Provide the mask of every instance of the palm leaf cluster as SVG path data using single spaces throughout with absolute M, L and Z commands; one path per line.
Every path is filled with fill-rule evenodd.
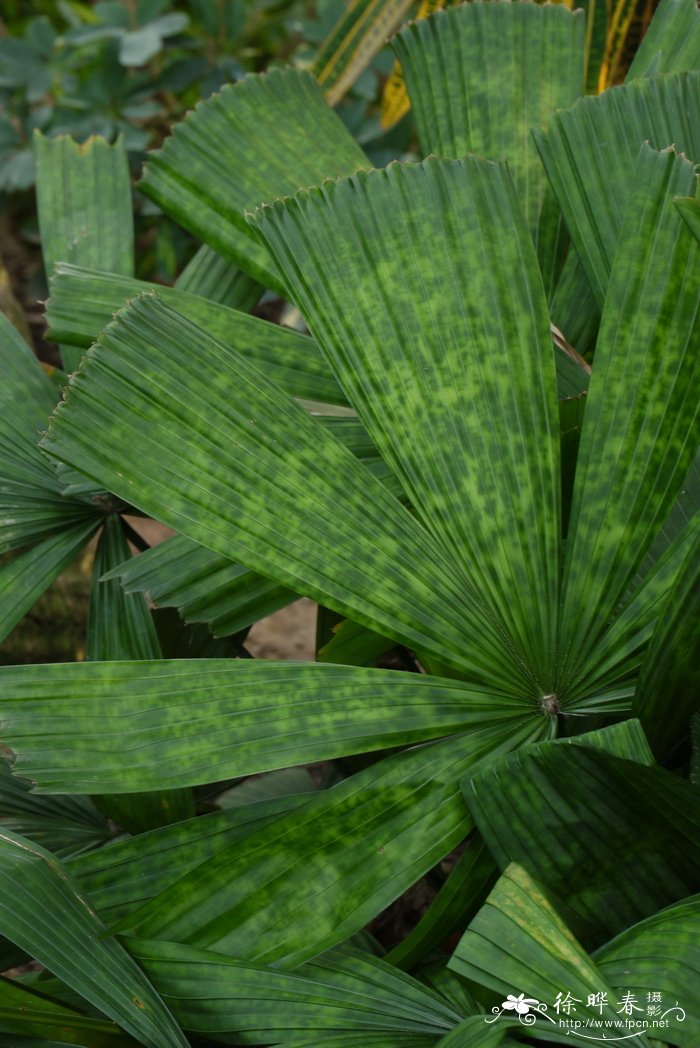
M 1 669 L 0 715 L 11 768 L 3 770 L 0 878 L 4 967 L 36 957 L 51 974 L 1 981 L 0 1044 L 341 1046 L 510 1045 L 529 1038 L 582 1045 L 591 1039 L 557 1024 L 552 1002 L 564 993 L 614 1023 L 625 996 L 654 994 L 680 1007 L 669 1027 L 639 1032 L 639 1045 L 699 1043 L 698 789 L 688 779 L 698 633 L 698 226 L 700 23 L 695 0 L 663 0 L 624 85 L 585 98 L 586 37 L 583 13 L 514 1 L 456 6 L 409 25 L 395 38 L 426 159 L 374 171 L 309 74 L 287 69 L 245 79 L 199 106 L 148 161 L 140 188 L 205 244 L 175 289 L 157 289 L 133 278 L 133 257 L 67 253 L 59 230 L 48 320 L 71 368 L 91 342 L 39 447 L 36 439 L 55 403 L 55 388 L 6 326 L 2 549 L 23 551 L 2 566 L 7 630 L 90 536 L 100 528 L 88 663 Z M 240 630 L 298 594 L 313 598 L 342 622 L 314 664 L 240 659 Z M 101 164 L 107 226 L 123 221 L 119 151 L 94 142 L 80 157 L 69 144 L 41 143 L 55 159 L 39 182 L 48 222 L 61 165 Z M 418 925 L 386 952 L 365 926 L 443 860 L 443 884 Z M 143 596 L 180 611 L 193 658 L 168 658 Z M 262 284 L 299 307 L 307 335 L 247 315 Z M 129 559 L 127 509 L 157 518 L 178 533 L 159 547 Z M 376 668 L 377 658 L 397 644 L 410 653 L 416 673 Z M 292 767 L 332 761 L 327 789 Z M 546 1006 L 529 1024 L 516 995 Z M 115 822 L 131 831 L 108 843 Z

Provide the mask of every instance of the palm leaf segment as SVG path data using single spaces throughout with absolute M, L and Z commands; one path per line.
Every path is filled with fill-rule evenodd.
M 50 450 L 200 543 L 226 555 L 232 547 L 248 566 L 418 650 L 429 664 L 522 700 L 525 709 L 552 712 L 624 705 L 653 624 L 634 603 L 635 592 L 656 583 L 656 601 L 668 590 L 695 534 L 690 524 L 664 553 L 664 572 L 645 560 L 679 489 L 694 447 L 697 370 L 691 356 L 696 292 L 686 277 L 696 250 L 671 203 L 675 196 L 693 196 L 695 177 L 689 161 L 645 148 L 628 180 L 634 191 L 621 225 L 597 355 L 598 383 L 590 395 L 563 574 L 555 386 L 544 296 L 534 250 L 506 167 L 482 160 L 440 161 L 360 175 L 285 199 L 250 218 L 254 258 L 282 275 L 291 298 L 299 303 L 335 377 L 399 482 L 412 510 L 406 511 L 338 442 L 246 362 L 154 300 L 133 305 L 103 336 L 104 351 L 94 350 L 54 423 Z M 136 425 L 143 455 L 127 478 L 117 449 Z M 692 76 L 663 77 L 665 94 L 683 108 Z M 188 374 L 186 390 L 167 377 L 178 354 Z M 97 449 L 86 436 L 90 423 L 113 436 Z M 615 456 L 612 485 L 595 464 Z M 644 342 L 624 319 L 644 315 Z M 162 159 L 150 179 L 170 177 L 173 165 Z M 653 228 L 656 236 L 653 258 L 639 250 Z M 632 486 L 646 506 L 640 517 L 629 496 Z M 557 156 L 557 125 L 551 132 L 550 155 Z M 200 135 L 207 131 L 204 106 L 198 115 Z M 601 646 L 606 651 L 602 672 L 595 660 Z M 283 545 L 272 536 L 280 527 L 287 533 Z M 628 94 L 635 114 L 640 93 Z M 252 94 L 258 108 L 262 81 Z M 217 128 L 223 101 L 215 103 Z M 281 81 L 270 78 L 277 98 Z

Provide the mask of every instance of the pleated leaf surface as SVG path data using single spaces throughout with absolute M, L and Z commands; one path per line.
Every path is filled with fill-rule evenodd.
M 636 690 L 633 711 L 643 724 L 648 737 L 660 760 L 666 757 L 688 732 L 691 718 L 700 704 L 695 688 L 698 652 L 700 648 L 700 526 L 696 531 L 696 541 L 690 545 L 684 561 L 679 567 L 677 580 L 661 610 L 642 665 Z
M 462 1017 L 432 990 L 377 958 L 346 947 L 342 952 L 331 952 L 291 973 L 246 965 L 216 953 L 165 941 L 125 938 L 125 945 L 167 1000 L 184 1029 L 215 1038 L 220 1033 L 240 1044 L 286 1044 L 295 1034 L 315 1032 L 323 1045 L 327 1034 L 364 1030 L 368 1038 L 384 1034 L 431 1034 L 436 1040 Z
M 313 341 L 291 329 L 276 325 L 178 288 L 171 288 L 127 277 L 60 264 L 51 283 L 51 296 L 47 305 L 47 317 L 52 337 L 86 349 L 129 299 L 150 291 L 195 323 L 263 369 L 275 382 L 292 395 L 334 404 L 345 401 L 325 361 Z
M 41 847 L 3 829 L 0 833 L 0 909 L 4 934 L 25 949 L 83 997 L 149 1048 L 187 1048 L 187 1042 L 166 1006 L 126 950 L 113 938 L 104 938 L 104 927 L 74 882 L 65 865 Z M 58 925 L 61 930 L 60 936 L 55 933 Z
M 700 72 L 683 72 L 636 79 L 627 84 L 607 90 L 597 97 L 586 97 L 554 115 L 545 130 L 534 132 L 535 140 L 576 249 L 599 305 L 603 303 L 640 148 L 647 141 L 658 151 L 673 146 L 693 161 L 700 161 L 700 124 L 691 118 L 700 103 Z
M 472 826 L 456 782 L 482 761 L 493 761 L 499 754 L 543 734 L 543 723 L 526 718 L 499 725 L 494 723 L 453 738 L 396 753 L 346 779 L 332 789 L 314 794 L 302 807 L 245 839 L 233 853 L 229 850 L 187 874 L 158 897 L 116 927 L 133 931 L 139 936 L 185 942 L 256 962 L 290 969 L 339 943 L 360 929 L 457 844 Z
M 698 827 L 700 823 L 700 801 L 691 786 L 671 773 L 647 763 L 592 749 L 586 735 L 553 744 L 536 746 L 504 758 L 465 785 L 465 793 L 478 826 L 502 870 L 511 861 L 519 863 L 562 903 L 561 914 L 578 938 L 589 948 L 599 946 L 618 932 L 665 906 L 698 891 Z
M 310 663 L 208 659 L 205 674 L 197 661 L 110 662 L 0 668 L 3 741 L 15 753 L 15 770 L 48 792 L 117 793 L 205 783 L 338 756 L 402 745 L 460 731 L 498 728 L 521 721 L 523 710 L 518 700 L 471 688 L 459 681 L 374 669 Z
M 566 241 L 560 226 L 560 212 L 531 137 L 531 128 L 545 124 L 557 109 L 570 107 L 583 92 L 585 14 L 581 11 L 571 12 L 564 4 L 540 6 L 528 3 L 489 3 L 478 0 L 439 12 L 411 24 L 395 37 L 393 46 L 402 64 L 424 154 L 458 158 L 471 152 L 495 160 L 508 160 L 536 249 L 546 287 L 551 294 Z
M 207 245 L 203 244 L 178 276 L 175 282 L 177 288 L 232 308 L 246 312 L 255 305 L 262 293 L 262 287 L 252 278 Z
M 696 175 L 692 164 L 671 150 L 658 153 L 645 144 L 641 150 L 604 309 L 578 455 L 566 557 L 558 687 L 566 702 L 586 693 L 588 672 L 596 671 L 600 659 L 595 647 L 637 574 L 676 499 L 694 459 L 699 440 L 700 362 L 697 351 L 700 286 L 696 278 L 700 249 L 681 222 L 672 198 L 695 187 Z
M 532 244 L 507 166 L 471 157 L 454 161 L 430 159 L 418 165 L 398 165 L 325 185 L 259 210 L 253 218 L 288 282 L 290 292 L 377 448 L 400 481 L 418 517 L 482 607 L 482 635 L 489 618 L 502 637 L 504 663 L 520 663 L 535 697 L 550 691 L 557 597 L 560 532 L 559 439 L 555 373 L 546 302 Z
M 30 609 L 40 596 L 73 561 L 97 527 L 97 521 L 91 521 L 67 525 L 61 532 L 49 534 L 44 540 L 0 563 L 0 591 L 2 598 L 0 605 L 0 641 L 4 640 Z
M 74 858 L 70 863 L 71 871 L 104 922 L 117 921 L 161 892 L 187 872 L 220 852 L 233 849 L 245 838 L 284 813 L 295 809 L 308 800 L 309 794 L 294 794 L 248 805 L 240 809 L 212 812 L 117 841 L 107 848 Z M 43 795 L 36 798 L 42 803 L 56 803 L 56 799 Z M 70 798 L 76 805 L 83 798 Z
M 50 1043 L 65 1046 L 67 1042 L 88 1045 L 92 1048 L 133 1048 L 138 1042 L 125 1034 L 114 1024 L 106 1020 L 89 1017 L 46 996 L 35 989 L 3 977 L 0 981 L 0 1029 L 16 1034 L 17 1039 L 12 1041 L 13 1048 L 20 1048 L 27 1043 L 24 1035 L 37 1035 L 37 1040 L 32 1039 L 31 1043 L 45 1045 Z M 38 1039 L 41 1035 L 58 1038 L 51 1042 Z
M 214 636 L 227 636 L 237 632 L 295 600 L 297 594 L 232 561 L 181 536 L 175 536 L 134 558 L 127 560 L 109 573 L 111 578 L 118 580 L 126 593 L 145 593 L 157 607 L 177 607 L 186 622 L 206 622 Z
M 0 826 L 31 840 L 64 859 L 98 847 L 110 839 L 112 835 L 106 819 L 98 811 L 88 797 L 41 797 L 31 792 L 27 784 L 11 773 L 8 762 L 3 759 L 0 763 Z
M 643 76 L 651 76 L 663 73 L 688 71 L 700 69 L 700 12 L 694 0 L 661 0 L 627 73 L 627 81 Z
M 682 1048 L 691 1048 L 700 1038 L 700 897 L 695 895 L 663 910 L 625 931 L 596 951 L 594 959 L 606 982 L 620 991 L 631 992 L 642 1002 L 651 989 L 661 994 L 662 1012 L 678 1003 L 686 1016 L 681 1023 L 672 1020 L 669 1029 L 661 1027 L 653 1033 L 662 1041 L 668 1040 Z
M 65 261 L 131 276 L 134 266 L 134 242 L 131 181 L 125 144 L 121 136 L 114 145 L 94 135 L 81 145 L 64 135 L 49 140 L 37 131 L 33 140 L 37 171 L 37 206 L 45 270 L 49 278 L 57 261 Z M 72 371 L 78 366 L 81 354 L 67 345 L 61 351 L 65 370 Z
M 86 646 L 87 659 L 96 662 L 107 662 L 113 660 L 156 660 L 163 656 L 151 614 L 142 593 L 126 594 L 117 580 L 103 580 L 102 576 L 131 555 L 121 518 L 112 514 L 106 515 L 95 553 L 88 611 Z M 179 821 L 195 814 L 190 790 L 161 789 L 147 793 L 104 795 L 96 800 L 101 809 L 120 826 L 133 834 L 165 823 Z M 135 711 L 133 705 L 126 703 L 121 712 L 126 719 Z
M 521 993 L 532 1000 L 531 1019 L 543 1038 L 561 1033 L 558 1016 L 553 1006 L 558 994 L 562 997 L 568 993 L 577 1003 L 573 1005 L 578 1019 L 583 1013 L 589 995 L 601 994 L 608 999 L 591 1013 L 596 1018 L 616 1022 L 620 1017 L 615 1007 L 616 996 L 593 961 L 565 924 L 538 882 L 522 867 L 514 863 L 507 867 L 482 908 L 462 937 L 449 963 L 450 968 L 465 977 L 502 993 L 503 998 Z M 590 1043 L 590 1035 L 577 1036 L 576 1029 L 564 1029 L 567 1043 L 586 1045 Z M 501 1015 L 488 1017 L 494 1025 L 504 1024 L 511 1016 L 501 1007 Z M 637 1043 L 648 1046 L 650 1042 L 644 1035 L 634 1038 Z M 534 1002 L 546 1005 L 544 1011 L 539 1011 Z
M 145 512 L 201 544 L 238 561 L 302 595 L 309 596 L 364 625 L 442 658 L 445 662 L 521 696 L 527 685 L 519 662 L 504 647 L 504 641 L 441 546 L 356 458 L 318 422 L 236 353 L 197 328 L 153 297 L 136 300 L 99 338 L 53 419 L 49 451 Z M 103 437 L 98 444 L 90 436 L 97 429 Z M 128 450 L 135 445 L 140 450 L 136 461 Z
M 263 248 L 252 235 L 244 220 L 244 211 L 327 178 L 347 175 L 370 165 L 361 149 L 324 100 L 323 93 L 312 75 L 289 68 L 249 76 L 233 85 L 227 85 L 178 123 L 160 151 L 150 155 L 139 188 L 191 232 L 267 286 L 279 287 L 279 276 Z M 313 146 L 309 145 L 309 128 L 313 128 Z

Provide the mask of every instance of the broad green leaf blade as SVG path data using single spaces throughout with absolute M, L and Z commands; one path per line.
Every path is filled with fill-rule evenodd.
M 688 734 L 691 717 L 700 705 L 696 689 L 698 653 L 700 649 L 700 528 L 695 541 L 690 547 L 684 562 L 679 569 L 677 580 L 661 610 L 641 668 L 633 706 L 633 714 L 640 719 L 652 746 L 660 759 L 667 757 L 674 746 Z
M 413 4 L 413 0 L 352 0 L 320 48 L 312 69 L 319 83 L 323 86 L 326 99 L 330 106 L 338 103 L 385 43 L 388 37 L 399 25 Z
M 297 594 L 181 536 L 175 536 L 118 566 L 109 573 L 109 578 L 118 579 L 127 594 L 145 593 L 157 607 L 177 607 L 185 622 L 206 623 L 213 634 L 220 637 L 232 635 L 297 599 Z
M 496 878 L 496 867 L 483 841 L 478 837 L 467 844 L 466 850 L 456 863 L 438 894 L 415 927 L 404 940 L 391 950 L 387 956 L 387 961 L 400 967 L 410 969 L 432 950 L 438 948 L 456 929 L 464 926 L 481 904 Z
M 267 661 L 207 660 L 205 674 L 199 661 L 63 664 L 47 667 L 5 667 L 0 670 L 3 691 L 0 697 L 5 743 L 16 755 L 15 770 L 45 791 L 79 793 L 127 792 L 199 784 L 340 756 L 407 744 L 491 724 L 507 726 L 522 715 L 522 704 L 493 692 L 480 692 L 459 681 L 359 667 Z
M 31 548 L 15 555 L 0 564 L 0 641 L 4 640 L 30 609 L 38 598 L 72 562 L 97 528 L 97 521 L 93 519 L 86 522 L 72 525 L 57 533 L 52 534 Z
M 37 204 L 43 254 L 47 277 L 51 275 L 56 262 L 64 261 L 130 275 L 134 266 L 134 248 L 131 185 L 126 149 L 121 136 L 113 146 L 97 136 L 80 145 L 66 135 L 48 140 L 38 130 L 33 138 L 37 170 Z M 65 371 L 72 371 L 77 367 L 81 356 L 75 349 L 66 347 L 61 349 Z
M 37 988 L 30 988 L 6 978 L 0 978 L 0 1029 L 15 1034 L 42 1037 L 57 1037 L 57 1042 L 65 1048 L 66 1042 L 88 1044 L 93 1048 L 133 1048 L 138 1042 L 126 1035 L 115 1025 L 107 1021 L 88 1017 L 37 992 Z M 15 1043 L 20 1048 L 25 1044 L 25 1038 L 20 1035 Z
M 7 761 L 3 759 L 0 763 L 0 825 L 14 833 L 29 839 L 63 858 L 68 858 L 98 847 L 110 839 L 112 834 L 107 822 L 87 797 L 42 797 L 30 792 L 28 785 L 12 774 Z
M 557 109 L 570 107 L 583 93 L 585 15 L 580 11 L 572 12 L 562 4 L 541 6 L 527 3 L 468 3 L 453 7 L 411 24 L 394 39 L 393 46 L 403 66 L 424 154 L 458 158 L 469 153 L 508 162 L 535 246 L 548 296 L 552 293 L 566 243 L 560 212 L 531 137 L 531 128 L 545 124 Z
M 253 219 L 290 286 L 289 290 L 376 446 L 402 484 L 417 517 L 466 582 L 465 598 L 481 608 L 480 633 L 489 617 L 502 639 L 501 662 L 519 677 L 525 672 L 529 693 L 536 699 L 551 692 L 551 658 L 555 640 L 560 534 L 559 438 L 554 363 L 546 303 L 532 243 L 506 166 L 471 157 L 456 161 L 430 159 L 418 165 L 398 165 L 321 186 L 259 210 Z
M 530 1000 L 530 1023 L 542 1030 L 543 1037 L 561 1032 L 559 1018 L 567 1019 L 566 1012 L 555 1013 L 554 1002 L 568 993 L 578 1002 L 573 1007 L 575 1016 L 582 1014 L 613 1022 L 619 1020 L 614 1004 L 617 999 L 596 966 L 573 935 L 536 880 L 522 867 L 514 863 L 509 865 L 459 943 L 449 963 L 450 968 L 469 979 L 501 993 L 504 1001 L 519 994 Z M 484 1017 L 483 1022 L 497 1026 L 516 1016 L 502 1005 L 495 1015 Z M 578 1037 L 574 1029 L 566 1029 L 567 1042 L 584 1045 L 590 1041 Z M 590 1012 L 587 1007 L 588 997 L 601 993 L 601 1007 Z M 649 1042 L 643 1035 L 635 1042 L 649 1046 Z
M 308 800 L 308 795 L 296 794 L 248 805 L 242 808 L 213 812 L 115 842 L 110 846 L 72 860 L 70 864 L 71 871 L 104 922 L 116 922 L 167 888 L 188 871 L 207 861 L 218 853 L 235 849 L 243 839 L 271 822 L 281 814 L 295 809 Z M 54 799 L 41 796 L 39 800 L 45 803 L 56 803 Z
M 73 381 L 67 400 L 54 417 L 49 451 L 174 530 L 270 578 L 412 648 L 429 651 L 445 662 L 512 693 L 523 694 L 521 666 L 504 652 L 503 641 L 466 592 L 466 582 L 424 528 L 324 427 L 244 360 L 151 296 L 136 300 L 102 335 Z M 137 462 L 127 452 L 134 444 L 140 449 Z M 90 435 L 97 430 L 103 437 L 97 445 Z
M 354 934 L 452 849 L 472 827 L 455 784 L 477 764 L 542 733 L 542 722 L 526 717 L 503 724 L 487 723 L 462 736 L 398 753 L 311 797 L 300 809 L 246 839 L 234 853 L 224 853 L 188 874 L 123 924 L 140 935 L 187 942 L 260 963 L 291 969 Z
M 47 417 L 56 405 L 57 392 L 31 351 L 12 324 L 0 312 L 0 368 L 3 378 L 0 388 L 0 552 L 10 551 L 43 539 L 53 532 L 84 522 L 89 511 L 87 507 L 61 497 L 59 484 L 53 466 L 36 445 L 41 433 L 46 427 Z
M 621 992 L 633 993 L 639 1001 L 645 1001 L 650 991 L 659 993 L 661 1008 L 655 1013 L 658 1018 L 671 1006 L 670 1028 L 661 1027 L 654 1031 L 654 1036 L 683 1048 L 690 1048 L 700 1042 L 700 1002 L 698 991 L 700 984 L 700 896 L 696 895 L 667 908 L 625 931 L 596 951 L 593 959 L 607 984 Z M 674 1006 L 678 1003 L 686 1015 L 681 1022 Z
M 700 288 L 693 276 L 700 260 L 700 248 L 693 242 L 673 206 L 673 196 L 693 188 L 697 179 L 692 165 L 672 150 L 657 153 L 645 144 L 640 154 L 603 314 L 579 451 L 569 529 L 561 626 L 558 689 L 566 704 L 590 693 L 586 673 L 597 667 L 599 654 L 593 651 L 634 579 L 675 500 L 698 447 L 698 405 L 700 401 L 700 360 L 694 348 L 697 342 Z
M 161 654 L 152 618 L 142 594 L 124 593 L 118 581 L 101 581 L 103 576 L 113 568 L 131 557 L 129 548 L 120 517 L 114 513 L 105 517 L 104 526 L 96 549 L 88 615 L 86 653 L 90 661 L 110 661 L 122 659 L 137 660 L 158 659 Z
M 244 219 L 244 211 L 330 177 L 346 175 L 368 166 L 367 158 L 329 106 L 312 75 L 289 68 L 249 76 L 233 85 L 225 85 L 221 91 L 196 107 L 174 130 L 160 151 L 150 154 L 139 188 L 181 224 L 266 286 L 279 287 L 280 278 L 266 251 L 253 236 Z M 307 147 L 309 127 L 314 129 L 313 148 Z
M 206 245 L 202 245 L 175 281 L 175 286 L 179 289 L 232 308 L 246 312 L 256 304 L 262 292 L 262 287 L 247 274 L 238 269 L 222 256 Z
M 344 403 L 344 398 L 325 361 L 312 340 L 290 329 L 279 326 L 184 291 L 112 274 L 95 272 L 66 265 L 59 265 L 51 285 L 51 297 L 47 306 L 47 317 L 52 337 L 87 348 L 128 300 L 147 291 L 153 291 L 164 301 L 257 366 L 291 395 L 333 404 Z
M 655 149 L 663 150 L 672 145 L 692 161 L 700 160 L 700 125 L 690 117 L 700 103 L 700 71 L 641 78 L 606 91 L 598 97 L 586 97 L 552 117 L 546 130 L 534 132 L 535 140 L 576 249 L 599 305 L 603 304 L 640 148 L 645 141 Z
M 700 70 L 700 11 L 695 0 L 661 0 L 627 74 L 627 81 L 640 77 L 675 72 Z
M 121 518 L 114 513 L 105 518 L 104 527 L 96 549 L 88 613 L 86 650 L 88 660 L 103 662 L 115 660 L 153 660 L 163 657 L 151 614 L 142 593 L 125 594 L 118 580 L 101 581 L 103 576 L 131 555 Z M 177 822 L 195 814 L 190 790 L 166 789 L 145 794 L 102 796 L 97 799 L 98 806 L 113 820 L 133 834 L 167 823 Z M 135 712 L 134 707 L 126 703 L 122 713 L 126 719 Z
M 315 1032 L 321 1045 L 331 1033 L 364 1030 L 368 1038 L 394 1033 L 432 1034 L 436 1040 L 462 1018 L 435 993 L 380 959 L 346 948 L 342 952 L 331 952 L 289 974 L 263 967 L 249 966 L 220 954 L 170 942 L 126 938 L 125 945 L 170 1004 L 178 1021 L 186 1030 L 215 1039 L 223 1034 L 228 1042 L 248 1044 L 284 1044 L 298 1034 Z
M 44 849 L 4 829 L 0 833 L 0 909 L 3 932 L 139 1041 L 150 1048 L 187 1048 L 187 1042 L 162 1000 L 124 948 L 113 938 L 103 938 L 104 929 L 85 896 L 81 894 L 66 866 Z
M 664 770 L 590 748 L 590 742 L 610 733 L 611 729 L 590 735 L 538 746 L 506 757 L 465 784 L 465 793 L 478 826 L 502 870 L 512 861 L 519 863 L 563 904 L 560 913 L 585 946 L 596 947 L 631 924 L 698 890 L 700 804 L 696 792 L 685 782 Z

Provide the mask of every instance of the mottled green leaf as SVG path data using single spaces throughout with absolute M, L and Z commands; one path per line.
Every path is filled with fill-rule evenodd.
M 213 812 L 115 842 L 110 847 L 74 858 L 70 864 L 71 871 L 104 921 L 117 921 L 161 892 L 189 870 L 207 861 L 218 852 L 232 850 L 246 837 L 272 821 L 282 813 L 293 810 L 308 800 L 307 796 L 297 794 L 217 812 Z M 57 803 L 55 799 L 41 796 L 37 800 L 46 803 Z
M 367 626 L 437 656 L 498 686 L 522 694 L 521 672 L 492 625 L 470 596 L 468 584 L 438 543 L 357 459 L 318 422 L 239 356 L 151 296 L 136 300 L 100 337 L 53 420 L 49 451 L 180 533 L 246 566 Z M 140 449 L 137 461 L 128 452 L 134 444 Z M 97 428 L 102 438 L 98 444 L 90 436 Z
M 71 525 L 84 524 L 89 512 L 89 507 L 61 498 L 59 483 L 51 463 L 36 445 L 42 431 L 46 429 L 47 417 L 56 405 L 57 391 L 26 343 L 6 317 L 0 312 L 0 368 L 3 378 L 0 388 L 0 552 L 10 551 L 40 540 Z
M 499 753 L 542 734 L 543 722 L 528 717 L 509 721 L 508 729 L 491 723 L 461 736 L 398 753 L 311 797 L 301 808 L 247 838 L 234 853 L 221 854 L 187 875 L 122 924 L 140 935 L 187 942 L 248 960 L 290 969 L 342 941 L 362 927 L 457 844 L 470 829 L 470 820 L 456 788 L 457 780 L 482 761 L 492 761 Z
M 688 733 L 691 717 L 700 705 L 700 698 L 696 691 L 698 656 L 700 649 L 700 527 L 696 533 L 696 541 L 690 545 L 684 562 L 679 568 L 676 582 L 662 607 L 641 668 L 632 709 L 643 725 L 652 746 L 660 759 L 667 757 L 674 746 Z
M 627 926 L 698 890 L 700 804 L 696 792 L 677 776 L 648 763 L 639 763 L 633 748 L 631 760 L 592 748 L 592 744 L 620 728 L 536 746 L 506 757 L 465 783 L 465 793 L 477 824 L 502 870 L 512 861 L 519 863 L 561 902 L 560 914 L 584 945 L 596 947 Z
M 557 109 L 570 107 L 583 92 L 585 15 L 580 10 L 573 13 L 564 5 L 517 3 L 468 3 L 452 7 L 411 23 L 392 42 L 402 65 L 424 153 L 454 158 L 473 153 L 495 160 L 507 159 L 536 249 L 548 296 L 552 292 L 566 245 L 565 232 L 560 226 L 560 212 L 531 137 L 531 128 L 544 124 Z
M 692 161 L 700 161 L 700 125 L 690 117 L 700 103 L 700 71 L 640 78 L 622 86 L 609 89 L 598 96 L 580 99 L 569 110 L 561 110 L 552 117 L 546 130 L 534 132 L 535 140 L 576 249 L 599 305 L 603 303 L 631 189 L 635 184 L 635 166 L 642 143 L 649 142 L 654 149 L 663 150 L 672 145 Z
M 87 1044 L 94 1048 L 132 1048 L 139 1043 L 123 1033 L 116 1025 L 104 1020 L 88 1017 L 38 992 L 43 987 L 31 988 L 5 978 L 0 978 L 0 1030 L 19 1035 L 43 1037 L 55 1037 L 58 1043 L 65 1046 L 65 1042 Z M 19 1036 L 15 1044 L 19 1048 L 25 1044 L 25 1037 Z M 0 1044 L 4 1043 L 0 1032 Z
M 295 600 L 297 594 L 182 536 L 175 536 L 114 568 L 109 574 L 110 578 L 119 580 L 126 593 L 145 593 L 157 607 L 177 607 L 186 622 L 206 622 L 213 635 L 223 637 L 237 632 Z
M 288 328 L 281 327 L 178 288 L 170 288 L 113 274 L 95 272 L 68 265 L 59 265 L 51 284 L 51 296 L 46 310 L 52 337 L 86 348 L 95 340 L 102 329 L 128 300 L 147 291 L 153 291 L 164 301 L 263 370 L 265 374 L 292 395 L 335 404 L 344 402 L 344 398 L 321 354 L 312 340 Z M 196 366 L 195 360 L 190 359 L 188 367 Z
M 113 146 L 100 137 L 91 137 L 81 146 L 65 135 L 50 139 L 35 131 L 34 148 L 37 167 L 37 204 L 43 254 L 47 277 L 52 274 L 55 263 L 63 261 L 130 275 L 134 266 L 134 244 L 131 185 L 126 149 L 121 136 Z M 73 371 L 78 365 L 81 354 L 71 347 L 61 347 L 65 371 Z
M 3 759 L 0 763 L 0 825 L 31 840 L 63 858 L 67 858 L 95 848 L 109 840 L 112 834 L 106 820 L 97 810 L 88 797 L 53 797 L 39 796 L 31 792 L 27 784 L 12 774 L 7 761 Z
M 597 646 L 672 507 L 695 456 L 699 437 L 700 359 L 694 349 L 697 338 L 700 297 L 700 285 L 692 276 L 700 259 L 700 249 L 689 236 L 673 205 L 673 195 L 695 187 L 694 167 L 671 149 L 658 153 L 645 144 L 641 150 L 604 309 L 578 455 L 565 568 L 558 680 L 556 688 L 566 705 L 591 694 L 588 673 L 598 673 L 600 655 Z
M 529 1023 L 539 1028 L 545 1038 L 557 1033 L 565 1033 L 567 1042 L 586 1046 L 589 1042 L 585 1033 L 579 1038 L 574 1028 L 561 1030 L 559 1018 L 567 1019 L 566 1011 L 557 1014 L 553 1006 L 558 994 L 563 998 L 568 992 L 574 1000 L 575 1018 L 584 1011 L 589 995 L 603 994 L 600 1009 L 586 1010 L 586 1015 L 614 1022 L 620 1018 L 614 1006 L 615 996 L 596 966 L 565 924 L 538 882 L 522 867 L 514 863 L 507 867 L 482 908 L 460 941 L 449 963 L 450 968 L 467 978 L 502 994 L 504 999 L 522 994 L 531 1001 Z M 511 1017 L 502 1004 L 484 1023 L 503 1024 Z M 649 1040 L 641 1035 L 636 1042 L 649 1047 Z
M 689 198 L 676 198 L 675 203 L 680 213 L 688 228 L 693 234 L 698 241 L 700 241 L 700 200 L 697 196 Z M 698 192 L 696 187 L 696 194 Z
M 400 967 L 410 969 L 432 950 L 438 948 L 457 928 L 461 928 L 474 915 L 496 878 L 497 872 L 494 862 L 483 841 L 478 837 L 468 843 L 466 849 L 455 864 L 437 895 L 417 924 L 403 940 L 388 953 L 387 960 Z
M 554 364 L 547 309 L 532 243 L 506 166 L 471 157 L 457 161 L 428 159 L 419 165 L 399 165 L 322 186 L 257 211 L 254 219 L 281 270 L 287 274 L 292 295 L 382 457 L 392 467 L 425 530 L 450 558 L 454 575 L 464 579 L 464 603 L 473 606 L 463 623 L 477 621 L 483 645 L 489 621 L 502 643 L 501 664 L 536 699 L 550 692 L 557 598 L 560 532 L 559 441 Z M 470 674 L 484 672 L 473 664 Z
M 30 609 L 40 596 L 73 561 L 98 526 L 95 518 L 85 522 L 66 526 L 62 531 L 52 534 L 29 549 L 14 555 L 0 563 L 0 641 L 4 640 Z
M 106 517 L 95 555 L 89 602 L 86 647 L 88 660 L 106 662 L 114 660 L 153 660 L 163 657 L 152 617 L 142 593 L 126 594 L 117 580 L 103 581 L 103 576 L 131 554 L 121 518 L 114 514 Z M 112 820 L 133 834 L 170 822 L 177 822 L 195 814 L 190 790 L 165 789 L 143 794 L 136 793 L 101 796 L 96 800 L 99 806 Z M 122 709 L 122 715 L 127 717 L 137 710 L 128 701 Z
M 369 165 L 365 155 L 324 100 L 322 91 L 311 74 L 289 68 L 272 70 L 269 74 L 251 75 L 233 85 L 226 85 L 177 124 L 161 150 L 150 155 L 139 187 L 177 221 L 265 285 L 279 287 L 279 276 L 269 257 L 245 223 L 244 211 L 327 178 L 350 174 Z M 314 128 L 313 148 L 306 147 L 309 126 Z
M 606 983 L 621 993 L 630 993 L 646 1005 L 650 991 L 660 994 L 661 1008 L 655 1014 L 658 1019 L 670 1008 L 669 1026 L 653 1030 L 653 1035 L 661 1041 L 669 1041 L 680 1048 L 691 1048 L 700 1041 L 700 897 L 696 895 L 667 908 L 628 929 L 596 951 L 594 960 Z M 680 1022 L 676 1005 L 680 1006 L 685 1016 Z
M 120 518 L 115 513 L 105 517 L 104 526 L 96 549 L 90 596 L 87 631 L 87 658 L 94 661 L 157 659 L 161 653 L 151 615 L 142 594 L 125 594 L 117 581 L 101 581 L 105 573 L 131 556 L 128 543 Z
M 524 710 L 518 700 L 471 688 L 459 681 L 366 668 L 285 662 L 213 660 L 206 661 L 206 673 L 198 661 L 113 662 L 0 668 L 3 739 L 15 754 L 15 770 L 45 791 L 79 793 L 128 792 L 205 783 L 333 757 L 406 744 L 488 725 L 491 730 L 519 722 Z

